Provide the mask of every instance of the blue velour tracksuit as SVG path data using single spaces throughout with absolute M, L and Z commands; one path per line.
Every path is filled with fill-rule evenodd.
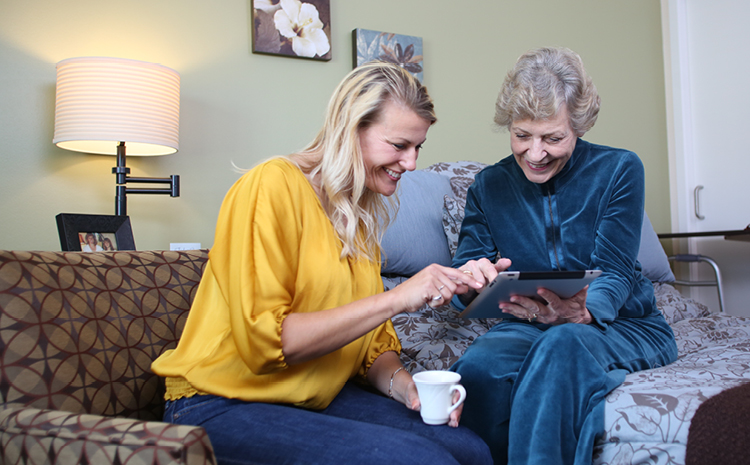
M 572 156 L 560 172 L 545 184 L 530 183 L 512 155 L 481 171 L 468 191 L 465 215 L 453 264 L 456 268 L 473 259 L 487 258 L 493 261 L 499 255 L 512 260 L 511 270 L 527 271 L 600 269 L 604 273 L 589 286 L 586 305 L 594 320 L 590 325 L 566 324 L 555 326 L 528 322 L 510 316 L 474 342 L 452 368 L 460 374 L 468 393 L 461 421 L 488 442 L 496 463 L 527 464 L 591 464 L 594 440 L 604 429 L 604 397 L 622 382 L 627 373 L 668 364 L 676 360 L 677 350 L 672 330 L 656 306 L 652 283 L 643 275 L 637 258 L 644 210 L 645 186 L 643 165 L 635 153 L 594 144 L 578 139 Z M 457 297 L 454 306 L 464 308 Z

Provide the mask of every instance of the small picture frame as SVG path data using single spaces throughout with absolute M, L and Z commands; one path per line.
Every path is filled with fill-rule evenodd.
M 331 60 L 331 41 L 330 0 L 289 0 L 285 1 L 271 0 L 251 0 L 252 8 L 252 52 L 255 53 L 325 61 Z
M 355 68 L 367 62 L 377 59 L 397 64 L 409 72 L 421 82 L 423 82 L 424 65 L 423 60 L 423 42 L 421 37 L 404 35 L 358 28 L 352 31 L 353 37 L 353 67 Z
M 74 251 L 85 252 L 108 251 L 136 250 L 129 216 L 74 214 L 61 213 L 56 216 L 58 230 L 62 251 Z

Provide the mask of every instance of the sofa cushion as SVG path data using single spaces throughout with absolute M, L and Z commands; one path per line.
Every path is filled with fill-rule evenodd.
M 100 416 L 3 405 L 0 409 L 0 463 L 13 464 L 27 463 L 32 464 L 54 463 L 61 464 L 141 464 L 164 465 L 170 464 L 205 465 L 216 463 L 212 446 L 204 429 L 199 427 L 156 422 L 147 422 L 125 418 L 109 418 Z
M 404 173 L 399 183 L 399 209 L 394 220 L 385 232 L 381 245 L 383 256 L 382 273 L 411 276 L 432 263 L 450 266 L 451 258 L 442 228 L 443 195 L 451 193 L 450 179 L 430 171 L 420 170 Z
M 669 283 L 660 283 L 656 282 L 654 285 L 654 292 L 657 306 L 661 311 L 665 318 L 668 324 L 672 325 L 677 322 L 687 319 L 704 317 L 710 315 L 710 309 L 703 304 L 693 299 L 683 295 Z
M 454 197 L 446 195 L 444 198 L 444 205 L 442 221 L 445 235 L 451 255 L 454 256 L 458 245 L 458 239 L 463 219 L 465 214 L 464 211 L 465 203 Z
M 458 235 L 463 217 L 467 191 L 477 173 L 478 173 L 488 165 L 482 163 L 471 161 L 457 161 L 459 162 L 439 163 L 430 166 L 424 170 L 438 173 L 449 178 L 451 187 L 451 194 L 443 197 L 443 205 L 442 222 L 451 257 L 454 255 L 458 242 Z
M 72 412 L 131 417 L 147 420 L 160 420 L 163 412 L 163 381 L 150 371 L 151 362 L 163 352 L 176 346 L 207 259 L 207 250 L 196 251 L 110 252 L 22 252 L 0 251 L 0 371 L 4 380 L 0 385 L 0 397 L 3 403 Z

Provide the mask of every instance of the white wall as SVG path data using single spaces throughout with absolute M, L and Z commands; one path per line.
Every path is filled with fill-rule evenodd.
M 171 156 L 127 159 L 133 176 L 181 175 L 182 197 L 129 195 L 128 209 L 138 249 L 166 249 L 170 242 L 199 242 L 205 247 L 212 246 L 214 225 L 222 197 L 237 176 L 231 163 L 247 168 L 269 156 L 288 153 L 303 146 L 318 131 L 324 106 L 335 85 L 352 66 L 351 30 L 358 27 L 423 37 L 425 60 L 425 82 L 436 102 L 439 122 L 431 131 L 418 165 L 422 168 L 437 161 L 470 159 L 491 163 L 509 154 L 507 133 L 492 130 L 493 103 L 505 73 L 522 52 L 541 45 L 566 45 L 581 54 L 601 93 L 603 104 L 598 124 L 589 134 L 588 140 L 632 149 L 640 155 L 647 168 L 647 210 L 657 230 L 670 230 L 664 85 L 659 4 L 651 0 L 604 2 L 600 0 L 550 0 L 457 2 L 445 0 L 331 0 L 333 60 L 324 62 L 251 54 L 250 0 L 132 0 L 125 2 L 94 0 L 0 0 L 0 249 L 60 250 L 54 218 L 59 212 L 103 214 L 114 213 L 114 158 L 68 152 L 52 145 L 56 62 L 69 57 L 100 55 L 163 63 L 181 73 L 181 121 L 180 152 Z

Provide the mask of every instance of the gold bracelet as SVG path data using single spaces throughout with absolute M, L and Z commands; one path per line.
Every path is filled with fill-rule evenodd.
M 396 375 L 396 374 L 405 369 L 402 365 L 401 367 L 394 371 L 392 375 L 391 375 L 388 393 L 388 396 L 393 399 L 393 391 L 392 393 L 393 386 L 393 382 Z

